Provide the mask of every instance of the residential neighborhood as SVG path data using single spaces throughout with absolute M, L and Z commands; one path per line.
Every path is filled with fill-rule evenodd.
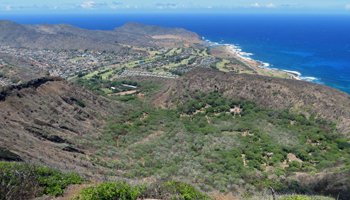
M 198 66 L 205 67 L 215 67 L 221 60 L 213 56 L 208 54 L 208 49 L 204 48 L 183 47 L 175 48 L 145 48 L 125 47 L 119 51 L 103 51 L 76 49 L 36 49 L 5 46 L 0 46 L 0 66 L 11 66 L 17 70 L 24 70 L 30 69 L 36 73 L 40 73 L 44 72 L 52 76 L 58 76 L 64 78 L 70 78 L 75 76 L 98 75 L 107 78 L 113 78 L 131 76 L 146 76 L 168 78 L 175 78 Z M 16 81 L 12 81 L 16 72 L 4 72 L 0 67 L 0 85 L 9 85 L 16 84 Z

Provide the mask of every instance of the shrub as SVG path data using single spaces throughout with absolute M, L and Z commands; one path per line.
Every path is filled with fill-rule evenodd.
M 27 165 L 14 165 L 9 163 L 1 162 L 0 163 L 0 200 L 11 200 L 26 199 L 30 199 L 35 197 L 39 195 L 42 191 L 39 185 L 38 178 L 33 166 Z
M 124 182 L 109 182 L 107 183 L 103 183 L 96 186 L 87 188 L 82 190 L 82 192 L 74 199 L 77 200 L 113 200 L 117 199 L 120 200 L 135 200 L 141 195 L 142 187 L 133 187 L 128 184 Z
M 349 142 L 345 139 L 341 138 L 343 139 L 337 139 L 336 142 L 340 150 L 341 149 L 343 150 L 350 149 L 350 142 Z
M 149 187 L 144 193 L 142 197 L 145 198 L 153 198 L 167 200 L 208 200 L 212 199 L 208 196 L 202 193 L 194 187 L 186 183 L 175 181 L 166 181 L 168 182 L 163 182 L 154 184 Z
M 74 173 L 63 173 L 57 170 L 52 169 L 47 167 L 38 166 L 22 163 L 18 163 L 0 162 L 0 180 L 2 180 L 0 183 L 0 199 L 26 199 L 45 194 L 49 195 L 56 196 L 63 194 L 64 190 L 68 185 L 73 184 L 78 184 L 82 182 L 81 177 Z
M 37 167 L 36 170 L 36 174 L 38 175 L 38 179 L 39 185 L 43 188 L 43 192 L 44 194 L 48 194 L 54 196 L 62 195 L 64 191 L 64 190 L 68 185 L 75 184 L 80 184 L 82 181 L 81 177 L 75 173 L 61 173 L 60 171 L 52 169 L 45 167 Z
M 116 99 L 120 101 L 126 102 L 135 100 L 138 98 L 133 95 L 125 95 L 123 96 L 118 96 Z
M 291 196 L 283 197 L 279 200 L 310 200 L 312 199 L 306 196 L 296 195 L 295 196 Z
M 288 168 L 287 167 L 288 171 L 292 171 L 292 172 L 300 170 L 302 166 L 302 164 L 296 161 L 291 161 L 293 162 L 289 163 L 289 167 Z
M 210 199 L 209 197 L 203 194 L 198 190 L 192 186 L 188 184 L 180 182 L 172 181 L 168 181 L 170 182 L 166 182 L 163 187 L 165 191 L 169 191 L 172 195 L 173 193 L 175 199 L 192 200 L 201 200 Z
M 278 199 L 281 200 L 334 200 L 334 198 L 319 196 L 314 196 L 298 195 L 287 195 L 289 196 L 285 196 Z

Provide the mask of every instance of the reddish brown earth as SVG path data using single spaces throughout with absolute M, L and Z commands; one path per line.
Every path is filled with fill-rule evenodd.
M 29 83 L 14 87 L 4 89 L 0 94 L 0 136 L 0 146 L 16 154 L 24 161 L 42 164 L 56 168 L 67 170 L 73 170 L 92 177 L 97 171 L 102 170 L 94 166 L 89 159 L 89 154 L 95 150 L 90 148 L 81 143 L 80 139 L 83 135 L 98 136 L 102 131 L 107 117 L 116 114 L 120 111 L 120 105 L 105 98 L 94 94 L 58 78 L 44 78 L 34 80 Z

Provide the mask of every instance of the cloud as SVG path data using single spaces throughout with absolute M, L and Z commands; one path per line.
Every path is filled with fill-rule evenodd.
M 350 4 L 347 4 L 346 6 L 345 4 L 345 8 L 346 10 L 350 10 Z
M 178 7 L 179 6 L 175 3 L 157 3 L 155 6 L 159 9 L 163 9 L 172 8 L 173 9 Z
M 80 8 L 85 9 L 116 9 L 121 8 L 125 5 L 121 2 L 117 1 L 109 2 L 110 3 L 104 2 L 96 2 L 92 0 L 88 0 L 79 5 Z
M 117 2 L 116 1 L 112 2 L 110 5 L 109 3 L 109 8 L 113 9 L 117 9 L 121 7 L 123 4 L 122 2 Z
M 278 7 L 274 4 L 273 3 L 261 4 L 257 2 L 250 4 L 251 5 L 248 7 L 254 8 L 275 8 Z
M 86 1 L 84 1 L 80 6 L 81 8 L 86 9 L 90 9 L 95 8 L 96 4 L 94 1 L 90 0 Z
M 258 8 L 262 6 L 258 3 L 256 2 L 252 4 L 251 3 L 250 7 L 253 7 Z

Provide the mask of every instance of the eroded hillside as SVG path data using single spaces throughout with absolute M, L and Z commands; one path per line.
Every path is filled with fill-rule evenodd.
M 62 169 L 79 171 L 86 174 L 92 174 L 97 168 L 93 166 L 87 158 L 91 150 L 78 143 L 80 137 L 88 135 L 99 135 L 105 123 L 105 119 L 112 114 L 117 114 L 121 111 L 119 104 L 75 86 L 59 78 L 39 78 L 31 81 L 27 83 L 2 89 L 0 93 L 0 107 L 1 111 L 0 116 L 0 132 L 1 136 L 0 143 L 1 147 L 18 155 L 20 159 L 29 162 L 41 163 L 53 167 Z

